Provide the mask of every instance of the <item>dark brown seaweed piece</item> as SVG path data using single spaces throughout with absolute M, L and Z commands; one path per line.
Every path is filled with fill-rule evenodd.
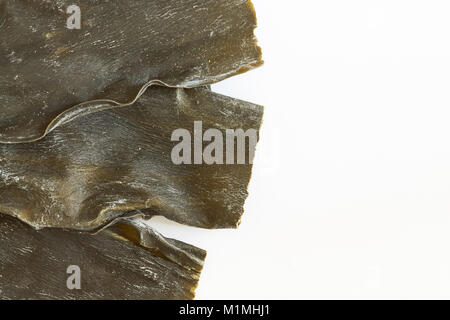
M 59 125 L 83 114 L 130 103 L 143 91 L 143 86 L 152 84 L 191 88 L 210 84 L 256 67 L 262 63 L 261 54 L 253 33 L 256 23 L 255 15 L 251 2 L 246 0 L 145 0 L 123 1 L 92 0 L 79 2 L 82 23 L 80 30 L 70 30 L 66 28 L 68 16 L 66 9 L 75 2 L 71 0 L 0 0 L 0 143 L 17 143 L 34 141 L 41 138 Z
M 259 130 L 262 119 L 263 110 L 260 106 L 216 94 L 205 88 L 189 89 L 177 89 L 154 87 L 148 90 L 133 107 L 118 108 L 90 114 L 59 127 L 40 141 L 26 144 L 0 144 L 0 211 L 19 218 L 37 228 L 58 227 L 82 230 L 95 230 L 107 224 L 127 211 L 141 210 L 150 216 L 158 214 L 180 223 L 205 228 L 233 228 L 238 225 L 242 214 L 252 167 L 249 160 L 251 150 L 247 150 L 245 164 L 222 165 L 192 164 L 177 165 L 172 162 L 171 155 L 173 148 L 179 143 L 171 141 L 171 135 L 177 129 L 184 128 L 194 137 L 194 121 L 202 121 L 203 130 L 214 128 L 222 132 L 228 129 Z
M 178 241 L 165 238 L 139 221 L 124 220 L 119 222 L 110 228 L 95 235 L 60 229 L 35 230 L 17 219 L 6 215 L 0 215 L 0 299 L 132 299 L 193 299 L 206 253 L 202 250 Z M 67 280 L 71 275 L 66 272 L 70 266 L 77 266 L 80 270 L 80 289 L 68 289 Z

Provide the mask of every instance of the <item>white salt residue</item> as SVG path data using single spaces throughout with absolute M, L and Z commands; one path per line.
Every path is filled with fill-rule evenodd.
M 0 169 L 0 177 L 6 184 L 7 185 L 13 184 L 14 183 L 18 183 L 20 180 L 20 178 L 13 174 L 5 171 L 5 170 Z
M 16 55 L 15 51 L 12 51 L 11 53 L 7 55 L 8 58 L 11 63 L 15 63 L 17 64 L 22 62 L 24 60 L 21 58 L 16 56 Z

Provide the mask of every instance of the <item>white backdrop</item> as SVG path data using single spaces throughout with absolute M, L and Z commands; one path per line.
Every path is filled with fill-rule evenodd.
M 450 298 L 450 2 L 430 0 L 353 0 L 286 0 L 280 1 L 254 0 L 259 22 L 257 33 L 266 63 L 264 67 L 213 86 L 216 92 L 265 105 L 265 117 L 246 209 L 241 228 L 237 230 L 211 231 L 188 228 L 158 218 L 152 222 L 164 235 L 174 237 L 208 250 L 208 256 L 197 294 L 197 299 L 283 299 Z

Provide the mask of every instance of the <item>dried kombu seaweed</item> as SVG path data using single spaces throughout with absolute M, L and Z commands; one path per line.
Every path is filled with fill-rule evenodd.
M 202 250 L 173 239 L 167 239 L 146 225 L 144 220 L 159 215 L 183 224 L 205 228 L 233 228 L 239 226 L 252 169 L 252 162 L 263 114 L 263 107 L 210 92 L 209 85 L 234 75 L 245 72 L 262 64 L 261 53 L 253 33 L 256 23 L 254 10 L 250 0 L 139 0 L 131 1 L 109 0 L 89 0 L 74 4 L 72 0 L 0 0 L 0 243 L 0 299 L 192 299 L 207 254 Z M 81 289 L 68 287 L 68 271 L 73 266 L 81 271 Z M 81 13 L 79 28 L 68 28 L 69 7 L 76 7 Z
M 0 143 L 17 143 L 34 141 L 41 138 L 56 127 L 80 115 L 132 102 L 141 94 L 144 87 L 152 83 L 177 87 L 196 87 L 213 83 L 258 66 L 262 63 L 260 50 L 257 46 L 253 33 L 256 23 L 254 12 L 250 0 L 145 0 L 123 1 L 92 0 L 79 2 L 82 23 L 80 31 L 66 29 L 66 9 L 73 4 L 72 0 L 53 1 L 49 0 L 0 0 Z
M 216 94 L 204 88 L 190 89 L 177 89 L 154 87 L 148 90 L 134 106 L 107 110 L 87 115 L 60 126 L 41 140 L 26 144 L 0 144 L 0 211 L 19 218 L 36 228 L 57 227 L 85 230 L 95 230 L 109 223 L 127 211 L 140 210 L 149 215 L 163 215 L 169 219 L 193 226 L 208 228 L 233 228 L 239 224 L 247 194 L 247 187 L 251 174 L 250 151 L 246 153 L 247 160 L 245 164 L 224 165 L 218 164 L 173 164 L 171 156 L 176 142 L 171 141 L 172 132 L 181 128 L 195 136 L 194 121 L 202 121 L 203 130 L 213 128 L 223 132 L 227 129 L 259 130 L 262 119 L 262 107 Z
M 0 216 L 0 299 L 186 299 L 192 299 L 196 288 L 206 253 L 202 250 L 175 240 L 164 238 L 155 231 L 136 220 L 122 220 L 106 230 L 94 235 L 59 229 L 35 230 L 15 218 L 5 215 Z M 80 273 L 80 288 L 71 290 L 67 283 L 70 276 L 67 271 L 70 266 L 78 266 Z

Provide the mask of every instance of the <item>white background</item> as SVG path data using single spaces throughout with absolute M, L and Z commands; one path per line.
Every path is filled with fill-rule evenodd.
M 239 230 L 211 231 L 188 228 L 158 218 L 152 222 L 162 233 L 206 249 L 208 256 L 197 293 L 197 299 L 363 299 L 450 298 L 450 1 L 378 0 L 374 1 L 310 0 L 284 0 L 280 1 L 254 0 L 259 22 L 257 33 L 266 63 L 262 68 L 213 86 L 217 92 L 266 106 L 265 118 L 243 222 Z

